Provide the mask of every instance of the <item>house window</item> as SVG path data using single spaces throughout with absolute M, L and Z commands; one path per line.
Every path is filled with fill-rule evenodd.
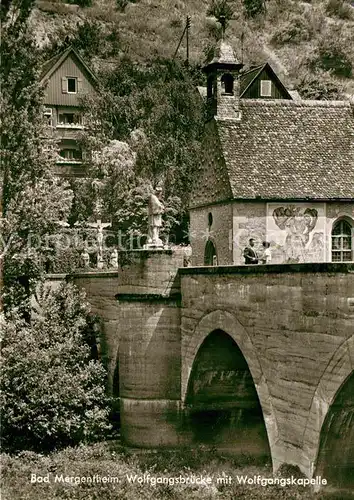
M 272 81 L 270 80 L 261 80 L 260 85 L 260 93 L 261 97 L 271 97 L 272 95 Z
M 61 125 L 81 125 L 82 121 L 80 115 L 76 113 L 60 113 L 59 115 L 58 124 Z
M 67 161 L 81 161 L 82 159 L 82 154 L 81 150 L 77 149 L 64 149 L 60 150 L 60 157 Z
M 45 108 L 44 111 L 44 116 L 46 121 L 49 127 L 53 125 L 52 114 L 52 108 Z
M 334 224 L 332 232 L 332 262 L 347 262 L 353 260 L 353 238 L 353 229 L 350 223 L 343 218 Z
M 70 93 L 77 93 L 77 78 L 72 77 L 68 77 L 67 80 L 67 92 Z

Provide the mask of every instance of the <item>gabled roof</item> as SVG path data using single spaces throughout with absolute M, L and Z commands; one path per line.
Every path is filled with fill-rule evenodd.
M 43 69 L 41 75 L 41 82 L 50 78 L 53 74 L 70 55 L 73 59 L 77 61 L 83 67 L 94 86 L 98 86 L 98 82 L 96 77 L 92 71 L 75 49 L 73 47 L 69 47 L 53 57 L 45 63 L 44 62 Z
M 240 101 L 242 117 L 239 122 L 224 119 L 216 121 L 218 137 L 234 199 L 309 199 L 320 200 L 337 199 L 354 200 L 354 108 L 348 101 L 308 101 L 244 99 Z
M 252 68 L 248 71 L 241 74 L 240 79 L 240 97 L 242 97 L 248 89 L 262 72 L 262 71 L 266 70 L 271 76 L 272 80 L 276 82 L 286 95 L 288 95 L 289 99 L 293 99 L 291 95 L 274 71 L 268 62 L 262 65 Z

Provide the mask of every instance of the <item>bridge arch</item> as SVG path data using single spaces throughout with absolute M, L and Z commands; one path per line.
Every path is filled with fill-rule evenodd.
M 211 333 L 218 331 L 223 332 L 229 336 L 233 341 L 242 354 L 249 368 L 258 397 L 261 408 L 266 429 L 271 453 L 276 444 L 278 435 L 277 424 L 271 403 L 267 382 L 264 375 L 254 346 L 251 339 L 243 325 L 239 322 L 234 314 L 224 310 L 218 309 L 207 314 L 199 321 L 192 335 L 182 348 L 182 379 L 181 396 L 183 405 L 187 406 L 188 389 L 194 364 L 198 353 L 202 345 Z
M 321 434 L 327 433 L 325 422 L 333 405 L 348 381 L 353 377 L 354 369 L 354 335 L 341 344 L 338 348 L 328 364 L 320 380 L 314 395 L 308 418 L 303 440 L 303 448 L 306 460 L 305 471 L 308 476 L 313 476 L 319 458 L 321 441 Z

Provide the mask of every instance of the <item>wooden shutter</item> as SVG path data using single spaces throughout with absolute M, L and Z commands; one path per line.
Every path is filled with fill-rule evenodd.
M 62 93 L 67 93 L 67 79 L 66 77 L 62 77 Z
M 77 80 L 77 91 L 78 93 L 82 93 L 83 91 L 83 80 L 79 78 Z

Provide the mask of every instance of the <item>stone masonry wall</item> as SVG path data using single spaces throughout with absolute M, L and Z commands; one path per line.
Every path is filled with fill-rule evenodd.
M 234 201 L 233 206 L 233 265 L 240 265 L 244 264 L 243 252 L 246 245 L 247 246 L 250 238 L 254 238 L 256 251 L 261 253 L 262 243 L 266 238 L 266 202 L 249 201 L 251 202 Z
M 119 354 L 118 358 L 120 386 L 121 433 L 125 443 L 134 446 L 176 446 L 180 439 L 178 432 L 179 420 L 180 392 L 180 285 L 177 270 L 183 266 L 184 252 L 181 248 L 174 251 L 137 251 L 120 254 L 119 290 L 116 297 L 118 301 L 117 320 L 119 324 Z
M 217 256 L 219 265 L 228 265 L 232 264 L 232 241 L 231 237 L 232 217 L 232 204 L 222 204 L 220 205 L 213 205 L 208 207 L 191 210 L 190 215 L 190 232 L 192 251 L 192 265 L 204 265 L 204 257 L 205 247 L 208 239 L 212 240 L 216 248 Z M 208 217 L 212 213 L 212 224 L 209 231 Z
M 322 423 L 335 394 L 354 368 L 354 265 L 302 264 L 303 265 L 211 268 L 181 269 L 182 313 L 182 403 L 186 394 L 188 381 L 196 354 L 205 337 L 214 330 L 220 329 L 231 335 L 243 352 L 252 374 L 263 410 L 275 470 L 284 462 L 298 465 L 306 474 L 311 475 L 316 457 Z

